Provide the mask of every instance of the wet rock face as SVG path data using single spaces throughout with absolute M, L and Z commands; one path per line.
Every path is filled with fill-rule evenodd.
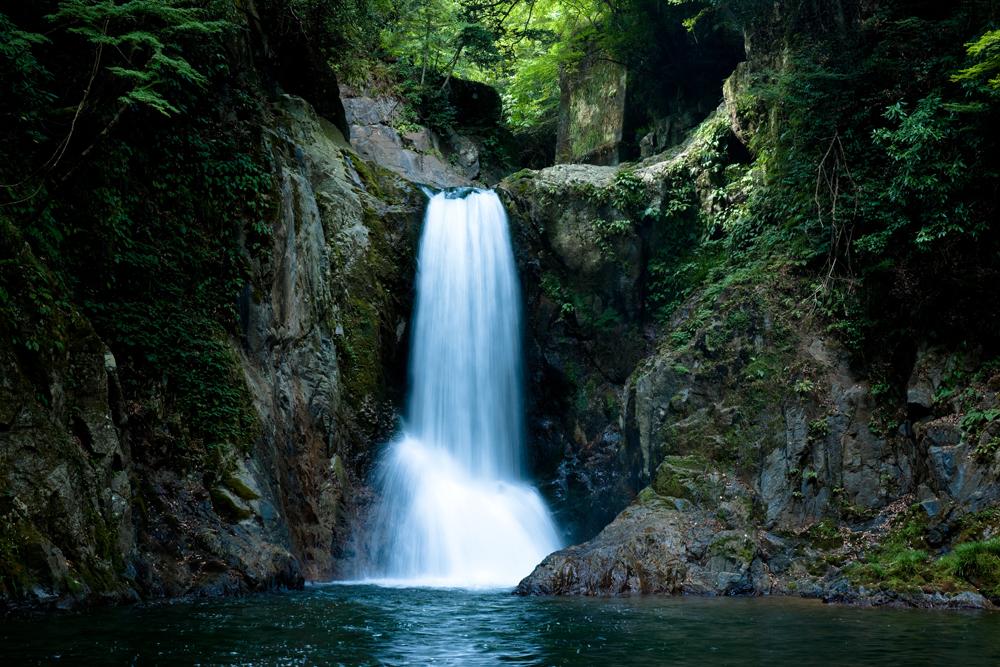
M 243 323 L 245 335 L 240 355 L 265 430 L 250 472 L 262 474 L 260 480 L 279 507 L 275 523 L 283 532 L 307 580 L 328 580 L 339 575 L 340 561 L 351 556 L 348 541 L 355 523 L 357 489 L 378 447 L 395 428 L 395 404 L 400 400 L 404 382 L 415 251 L 425 199 L 420 190 L 393 173 L 367 163 L 347 146 L 338 132 L 301 99 L 286 97 L 279 105 L 277 132 L 270 139 L 282 192 L 282 216 L 273 232 L 275 245 L 269 262 L 258 267 L 257 295 L 247 303 Z
M 617 595 L 650 592 L 705 594 L 792 594 L 862 605 L 992 608 L 970 581 L 956 580 L 946 566 L 930 562 L 963 541 L 988 539 L 996 528 L 980 526 L 1000 500 L 1000 400 L 1000 375 L 969 352 L 952 352 L 919 345 L 903 405 L 873 391 L 869 381 L 852 367 L 845 352 L 829 336 L 797 322 L 781 309 L 787 286 L 769 285 L 770 299 L 747 298 L 743 287 L 721 292 L 688 346 L 663 345 L 639 366 L 627 383 L 616 453 L 626 471 L 647 488 L 597 538 L 551 555 L 518 589 L 523 594 Z M 879 583 L 875 566 L 883 542 L 917 555 L 924 574 L 897 590 Z M 680 461 L 709 461 L 697 484 Z M 733 471 L 740 479 L 719 483 L 720 471 Z M 562 470 L 572 461 L 568 447 Z
M 371 161 L 396 173 L 410 181 L 440 188 L 452 187 L 471 186 L 472 182 L 464 171 L 459 172 L 452 168 L 450 164 L 438 154 L 409 149 L 394 128 L 384 125 L 353 125 L 351 145 L 362 158 Z M 472 176 L 478 175 L 478 168 Z
M 562 165 L 537 172 L 520 172 L 507 180 L 501 193 L 509 210 L 524 294 L 528 333 L 530 449 L 537 476 L 569 540 L 580 544 L 552 555 L 520 586 L 521 593 L 609 595 L 661 592 L 731 594 L 776 592 L 875 605 L 990 606 L 970 582 L 955 582 L 931 567 L 905 591 L 880 588 L 845 567 L 867 568 L 865 557 L 896 533 L 899 513 L 916 504 L 925 520 L 905 549 L 937 557 L 961 541 L 987 539 L 959 527 L 1000 502 L 1000 375 L 973 350 L 950 351 L 913 343 L 915 355 L 906 386 L 875 385 L 854 366 L 833 335 L 805 319 L 790 306 L 803 300 L 799 282 L 779 274 L 739 279 L 692 295 L 670 322 L 650 327 L 643 311 L 645 263 L 661 233 L 656 224 L 615 209 L 603 194 L 615 187 L 621 171 L 609 167 Z M 666 462 L 679 457 L 711 461 L 715 470 L 738 476 L 748 509 L 705 506 L 662 477 Z M 644 181 L 650 210 L 666 201 L 671 176 L 694 149 L 694 142 L 639 164 L 632 173 Z M 704 173 L 693 178 L 702 212 L 724 210 L 740 193 L 718 193 Z M 606 220 L 625 220 L 611 236 L 602 234 Z M 696 545 L 689 553 L 677 545 Z
M 529 343 L 526 348 L 531 391 L 529 409 L 530 449 L 535 469 L 570 541 L 590 539 L 635 497 L 657 462 L 650 460 L 638 431 L 648 425 L 636 417 L 636 366 L 654 351 L 655 328 L 647 311 L 648 263 L 669 236 L 668 223 L 646 212 L 670 205 L 671 185 L 677 173 L 700 173 L 713 149 L 690 141 L 683 148 L 652 158 L 633 169 L 577 164 L 560 165 L 535 172 L 525 170 L 508 178 L 499 188 L 511 221 L 524 296 Z M 699 185 L 695 189 L 706 213 L 728 204 Z
M 558 163 L 581 162 L 602 165 L 617 165 L 622 158 L 622 140 L 626 117 L 627 72 L 625 67 L 607 56 L 596 43 L 585 44 L 583 56 L 573 69 L 561 67 L 559 73 L 560 101 L 556 157 Z
M 518 595 L 567 595 L 610 596 L 650 594 L 727 595 L 794 595 L 856 605 L 964 609 L 995 609 L 994 605 L 969 583 L 939 569 L 938 579 L 917 577 L 899 590 L 866 582 L 865 562 L 883 541 L 894 545 L 898 554 L 900 536 L 914 536 L 913 525 L 935 525 L 933 517 L 928 521 L 924 504 L 906 508 L 913 495 L 892 503 L 870 521 L 852 528 L 829 519 L 796 531 L 770 532 L 760 529 L 759 500 L 746 482 L 718 472 L 704 459 L 693 457 L 669 457 L 657 468 L 652 484 L 592 541 L 551 554 L 515 589 Z
M 529 449 L 534 469 L 569 541 L 593 538 L 641 489 L 635 477 L 631 451 L 624 451 L 620 408 L 626 401 L 622 386 L 638 362 L 646 355 L 647 340 L 642 335 L 642 274 L 647 248 L 641 227 L 630 224 L 623 234 L 608 234 L 601 225 L 607 220 L 624 220 L 629 216 L 607 204 L 590 202 L 584 193 L 590 189 L 605 189 L 614 185 L 615 168 L 583 165 L 561 165 L 506 181 L 500 193 L 508 210 L 522 285 L 528 332 L 526 351 L 530 388 L 529 419 Z

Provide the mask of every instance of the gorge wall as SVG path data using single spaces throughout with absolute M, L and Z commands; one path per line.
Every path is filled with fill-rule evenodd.
M 921 258 L 887 256 L 862 276 L 834 271 L 848 227 L 834 216 L 844 203 L 816 189 L 817 164 L 846 172 L 847 152 L 823 133 L 823 150 L 795 164 L 784 127 L 809 128 L 809 117 L 781 115 L 803 99 L 794 84 L 803 56 L 778 33 L 763 35 L 722 88 L 726 101 L 682 138 L 711 105 L 702 85 L 680 104 L 663 104 L 637 161 L 618 165 L 626 102 L 614 103 L 613 166 L 566 164 L 512 174 L 495 160 L 488 166 L 481 136 L 392 126 L 393 99 L 339 86 L 325 61 L 293 56 L 295 31 L 273 31 L 246 2 L 246 32 L 226 40 L 228 72 L 195 122 L 196 165 L 226 142 L 244 146 L 243 158 L 205 176 L 230 188 L 169 208 L 160 194 L 194 188 L 190 181 L 150 178 L 128 204 L 170 224 L 167 242 L 128 256 L 145 281 L 163 264 L 177 269 L 145 296 L 172 302 L 152 324 L 172 335 L 146 340 L 113 298 L 126 284 L 90 285 L 58 256 L 93 238 L 94 265 L 129 225 L 69 236 L 39 228 L 60 215 L 83 228 L 86 198 L 135 165 L 121 155 L 144 154 L 163 173 L 182 169 L 178 137 L 162 132 L 163 153 L 133 140 L 147 129 L 138 118 L 100 163 L 59 206 L 0 221 L 0 599 L 6 604 L 70 606 L 80 601 L 237 594 L 350 576 L 366 561 L 365 525 L 375 495 L 366 482 L 379 447 L 394 433 L 405 384 L 415 251 L 425 196 L 415 182 L 440 186 L 495 183 L 508 211 L 527 316 L 530 463 L 569 543 L 579 544 L 549 556 L 517 589 L 521 594 L 792 594 L 854 603 L 988 608 L 1000 599 L 1000 579 L 990 564 L 1000 526 L 1000 377 L 986 300 L 993 269 L 967 243 Z M 186 272 L 183 256 L 218 251 L 231 271 L 196 327 L 170 328 L 213 283 L 202 264 Z M 871 325 L 873 308 L 898 314 L 930 293 L 936 300 L 912 326 Z M 148 364 L 160 346 L 177 350 L 189 379 Z M 226 247 L 184 241 L 199 214 L 211 237 L 235 239 Z M 865 326 L 893 343 L 873 356 L 855 344 Z M 956 275 L 961 299 L 927 286 L 929 275 Z M 224 172 L 247 174 L 260 167 L 259 192 L 231 185 Z M 805 16 L 805 32 L 842 34 L 813 16 Z M 123 198 L 94 216 L 102 222 L 122 218 Z M 476 86 L 454 82 L 456 92 L 476 109 Z M 235 219 L 207 207 L 227 193 Z M 213 378 L 225 391 L 190 391 Z M 605 83 L 623 87 L 616 68 Z M 324 73 L 312 91 L 309 71 Z
M 67 309 L 60 324 L 65 344 L 33 353 L 4 348 L 2 435 L 5 533 L 4 592 L 8 600 L 68 601 L 91 594 L 117 599 L 198 594 L 208 595 L 302 585 L 303 579 L 326 580 L 340 575 L 338 563 L 351 556 L 348 538 L 364 499 L 364 477 L 375 449 L 395 428 L 394 406 L 404 381 L 415 242 L 425 198 L 419 189 L 394 174 L 357 158 L 338 129 L 301 99 L 285 96 L 275 103 L 261 144 L 273 157 L 277 204 L 270 222 L 270 248 L 256 261 L 238 303 L 240 334 L 220 341 L 231 351 L 235 384 L 245 382 L 260 434 L 248 448 L 215 448 L 205 468 L 183 420 L 169 413 L 163 397 L 169 378 L 145 401 L 125 400 L 114 356 L 78 311 Z

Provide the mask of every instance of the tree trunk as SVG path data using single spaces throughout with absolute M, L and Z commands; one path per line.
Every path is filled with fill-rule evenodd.
M 448 73 L 444 82 L 440 90 L 445 90 L 447 87 L 453 72 L 461 53 L 464 48 L 464 43 L 459 48 L 451 62 L 449 66 Z
M 429 55 L 429 43 L 431 27 L 430 14 L 425 5 L 426 24 L 425 41 L 423 59 L 422 70 L 420 84 L 422 86 L 424 85 Z

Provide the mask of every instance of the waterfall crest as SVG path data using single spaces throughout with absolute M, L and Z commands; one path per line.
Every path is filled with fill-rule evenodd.
M 504 208 L 493 191 L 464 189 L 438 193 L 429 202 L 419 249 L 416 296 L 411 355 L 408 417 L 401 437 L 392 443 L 380 464 L 377 479 L 383 500 L 378 517 L 381 545 L 375 579 L 405 585 L 472 587 L 516 585 L 538 562 L 561 546 L 551 515 L 537 491 L 526 482 L 522 466 L 525 437 L 521 337 L 521 307 L 518 281 Z

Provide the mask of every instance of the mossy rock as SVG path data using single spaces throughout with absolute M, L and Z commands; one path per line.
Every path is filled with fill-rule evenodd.
M 659 495 L 685 499 L 696 503 L 707 500 L 713 496 L 712 485 L 706 474 L 712 470 L 708 462 L 697 456 L 690 457 L 668 457 L 661 463 L 657 469 L 651 486 Z
M 640 491 L 636 496 L 635 503 L 639 504 L 648 505 L 654 503 L 660 499 L 660 497 L 653 488 L 647 486 Z
M 674 498 L 661 496 L 651 487 L 647 486 L 639 492 L 633 504 L 637 505 L 641 505 L 649 509 L 657 511 L 685 511 L 695 508 L 687 501 Z M 679 503 L 686 503 L 688 507 L 679 506 Z
M 813 548 L 825 551 L 830 551 L 842 548 L 844 544 L 844 540 L 838 528 L 835 520 L 831 519 L 826 519 L 813 525 L 808 532 L 810 544 Z
M 76 571 L 76 579 L 82 582 L 90 592 L 103 593 L 112 592 L 118 590 L 119 586 L 117 579 L 112 571 L 96 567 L 92 568 L 82 568 Z
M 248 519 L 252 516 L 252 512 L 234 495 L 227 489 L 220 487 L 214 487 L 210 491 L 213 507 L 218 515 L 230 523 L 236 523 Z
M 758 545 L 745 533 L 720 533 L 709 547 L 707 554 L 711 557 L 719 556 L 748 565 L 755 559 L 759 551 Z
M 245 501 L 256 500 L 260 498 L 260 496 L 244 484 L 240 479 L 229 474 L 224 475 L 223 483 L 227 487 L 241 499 Z
M 86 594 L 87 590 L 86 586 L 78 580 L 72 577 L 67 577 L 64 582 L 66 588 L 70 594 L 78 596 Z

